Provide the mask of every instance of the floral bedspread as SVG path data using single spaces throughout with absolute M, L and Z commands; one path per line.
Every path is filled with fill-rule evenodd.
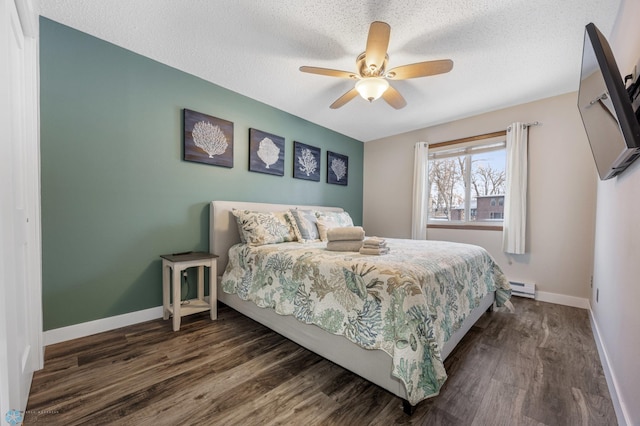
M 496 291 L 498 306 L 510 299 L 510 286 L 502 271 L 485 250 L 477 246 L 438 241 L 386 239 L 391 253 L 381 256 L 368 256 L 353 252 L 332 252 L 325 249 L 327 243 L 284 243 L 251 247 L 241 244 L 233 246 L 229 252 L 229 262 L 222 279 L 223 292 L 238 294 L 241 299 L 254 301 L 259 307 L 272 308 L 280 315 L 291 315 L 303 322 L 316 325 L 334 334 L 342 335 L 364 348 L 385 350 L 393 359 L 393 374 L 405 384 L 409 402 L 414 405 L 421 400 L 436 395 L 447 377 L 440 352 L 443 345 L 488 292 Z

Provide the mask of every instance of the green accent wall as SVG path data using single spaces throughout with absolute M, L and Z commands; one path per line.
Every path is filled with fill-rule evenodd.
M 358 224 L 362 221 L 363 143 L 358 141 L 50 20 L 40 18 L 42 233 L 44 331 L 159 306 L 162 302 L 160 254 L 191 250 L 208 251 L 208 203 L 213 199 L 340 206 L 346 209 Z M 182 160 L 182 113 L 183 107 L 234 122 L 234 168 L 225 168 Z M 285 175 L 281 177 L 248 171 L 249 127 L 285 137 Z M 293 140 L 322 148 L 321 183 L 293 178 Z M 349 186 L 326 184 L 326 150 L 349 156 Z

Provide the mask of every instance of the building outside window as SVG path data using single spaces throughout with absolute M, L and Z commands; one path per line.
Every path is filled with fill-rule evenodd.
M 502 222 L 504 215 L 504 202 L 506 170 L 505 136 L 452 144 L 435 144 L 434 148 L 429 148 L 429 203 L 428 222 L 432 224 L 457 223 Z

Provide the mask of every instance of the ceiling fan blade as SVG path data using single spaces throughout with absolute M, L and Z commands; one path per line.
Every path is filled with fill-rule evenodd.
M 336 109 L 341 107 L 350 101 L 358 95 L 358 91 L 354 88 L 344 94 L 339 98 L 332 104 L 330 106 L 331 109 Z
M 375 21 L 370 25 L 365 54 L 365 58 L 367 67 L 377 69 L 383 65 L 387 52 L 390 35 L 390 27 L 387 23 L 379 21 Z
M 350 72 L 332 69 L 323 68 L 306 66 L 302 66 L 298 69 L 303 72 L 322 75 L 333 77 L 348 78 L 356 79 L 358 77 L 352 72 Z
M 387 72 L 386 78 L 393 80 L 401 80 L 435 75 L 451 71 L 453 67 L 453 61 L 449 59 L 445 60 L 428 61 L 401 66 L 394 68 Z
M 408 104 L 404 98 L 396 89 L 391 86 L 389 86 L 386 91 L 382 94 L 382 98 L 391 106 L 396 109 L 400 109 L 406 106 Z

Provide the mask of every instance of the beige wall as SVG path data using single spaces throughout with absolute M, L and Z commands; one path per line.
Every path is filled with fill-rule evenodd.
M 635 403 L 640 392 L 640 274 L 640 159 L 616 179 L 599 181 L 576 106 L 576 94 L 572 93 L 366 143 L 364 151 L 364 209 L 363 223 L 368 234 L 408 238 L 411 232 L 413 154 L 414 144 L 419 141 L 437 142 L 501 130 L 514 121 L 539 121 L 543 124 L 530 130 L 529 212 L 527 255 L 508 257 L 501 252 L 500 232 L 481 231 L 429 230 L 429 238 L 472 243 L 484 246 L 497 260 L 510 278 L 535 281 L 540 292 L 564 296 L 567 304 L 586 298 L 590 299 L 595 336 L 620 424 L 640 424 L 640 405 Z M 609 38 L 622 74 L 629 74 L 640 60 L 640 26 L 636 25 L 640 12 L 640 0 L 623 0 L 614 32 Z M 592 291 L 588 283 L 592 273 L 594 282 Z M 563 297 L 553 297 L 557 301 L 563 301 Z M 594 297 L 599 290 L 598 302 Z
M 599 183 L 597 189 L 597 213 L 594 264 L 594 287 L 591 304 L 594 321 L 605 355 L 602 360 L 610 367 L 612 380 L 619 396 L 618 415 L 620 424 L 640 425 L 640 407 L 638 403 L 640 392 L 640 310 L 638 306 L 640 299 L 640 159 L 617 178 Z M 609 39 L 622 75 L 630 73 L 640 58 L 640 26 L 637 21 L 640 16 L 640 0 L 625 0 L 621 9 L 614 32 Z M 595 300 L 595 290 L 599 289 L 599 301 Z
M 597 174 L 586 136 L 576 105 L 576 92 L 542 100 L 366 143 L 364 151 L 364 186 L 363 225 L 369 235 L 409 238 L 411 233 L 412 187 L 414 143 L 421 141 L 433 143 L 503 130 L 513 121 L 529 122 L 538 121 L 543 125 L 531 127 L 529 133 L 529 202 L 527 232 L 527 254 L 506 256 L 501 249 L 501 231 L 428 230 L 428 238 L 472 243 L 483 246 L 493 255 L 510 279 L 535 282 L 542 296 L 554 296 L 550 299 L 574 306 L 586 306 L 590 293 L 590 282 L 593 266 L 594 232 Z

